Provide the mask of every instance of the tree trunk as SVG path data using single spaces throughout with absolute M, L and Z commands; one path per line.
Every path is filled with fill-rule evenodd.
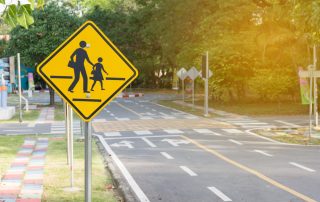
M 53 106 L 55 104 L 54 93 L 53 89 L 50 87 L 49 87 L 50 101 L 50 106 Z

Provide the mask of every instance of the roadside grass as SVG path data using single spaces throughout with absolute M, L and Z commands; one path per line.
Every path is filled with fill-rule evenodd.
M 301 103 L 291 102 L 285 101 L 287 102 L 277 103 L 258 103 L 260 102 L 252 103 L 248 103 L 232 102 L 222 103 L 211 101 L 209 99 L 209 107 L 215 109 L 242 115 L 260 116 L 269 115 L 307 115 L 309 109 L 308 105 L 302 105 Z M 203 106 L 203 100 L 197 100 L 196 99 L 195 104 L 199 106 Z M 191 101 L 187 99 L 186 103 L 191 103 Z
M 203 118 L 204 114 L 203 110 L 195 109 L 197 108 L 193 109 L 191 108 L 193 107 L 185 106 L 181 105 L 173 102 L 174 101 L 166 100 L 159 100 L 157 103 L 161 105 L 163 105 L 169 107 L 192 114 L 198 116 L 202 116 Z M 216 117 L 218 116 L 212 113 L 209 113 L 209 117 Z
M 7 171 L 10 166 L 16 155 L 18 151 L 18 150 L 23 143 L 25 137 L 19 136 L 0 136 L 0 177 Z
M 61 121 L 65 120 L 64 111 L 64 105 L 61 103 L 57 103 L 55 104 L 54 119 L 56 121 Z M 75 119 L 79 119 L 78 115 L 74 112 L 73 113 L 73 118 Z
M 311 137 L 310 140 L 305 134 L 304 136 L 305 133 L 301 131 L 297 133 L 298 132 L 286 132 L 278 130 L 279 131 L 269 131 L 259 130 L 255 132 L 265 137 L 267 137 L 280 142 L 292 144 L 307 145 L 320 145 L 320 139 L 318 138 Z
M 27 113 L 24 109 L 22 112 L 22 117 L 23 121 L 33 121 L 37 120 L 40 114 L 40 110 L 38 109 L 34 110 L 29 110 Z M 9 122 L 18 122 L 19 120 L 19 111 L 16 111 L 15 115 L 10 119 L 8 120 L 1 120 L 0 123 Z
M 74 186 L 80 188 L 80 191 L 76 192 L 68 192 L 63 189 L 70 186 L 70 171 L 67 165 L 66 140 L 57 138 L 56 140 L 50 140 L 49 148 L 46 160 L 46 164 L 44 180 L 44 190 L 43 201 L 53 202 L 66 201 L 72 201 L 76 202 L 80 201 L 84 201 L 84 143 L 79 141 L 74 141 Z M 112 190 L 107 188 L 112 186 L 112 179 L 104 167 L 104 163 L 101 155 L 99 154 L 98 149 L 95 143 L 93 143 L 92 148 L 93 148 L 92 155 L 92 201 L 97 202 L 113 202 L 117 201 Z
M 74 202 L 84 201 L 84 142 L 74 141 L 74 185 L 81 190 L 77 192 L 67 192 L 63 190 L 70 185 L 70 174 L 68 166 L 67 167 L 66 143 L 65 139 L 61 137 L 53 138 L 52 136 L 44 135 L 40 136 L 30 135 L 21 135 L 19 136 L 0 136 L 0 178 L 9 168 L 15 157 L 25 138 L 31 138 L 46 137 L 50 138 L 48 152 L 46 158 L 46 163 L 44 177 L 44 191 L 42 201 L 55 202 L 59 202 L 63 201 Z M 95 143 L 91 144 L 93 149 L 92 154 L 92 201 L 97 202 L 114 202 L 118 201 L 112 189 L 112 180 L 110 175 L 105 169 L 105 165 L 102 156 L 101 156 Z

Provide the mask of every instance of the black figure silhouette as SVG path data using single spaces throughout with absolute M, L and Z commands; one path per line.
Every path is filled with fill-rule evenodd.
M 73 63 L 74 75 L 75 76 L 73 81 L 68 90 L 69 92 L 73 92 L 73 90 L 75 86 L 78 82 L 79 81 L 80 73 L 81 73 L 83 80 L 83 92 L 88 93 L 90 92 L 87 90 L 88 86 L 88 80 L 85 68 L 85 60 L 92 65 L 94 64 L 89 60 L 89 58 L 87 53 L 84 49 L 87 45 L 88 44 L 84 41 L 81 41 L 80 44 L 80 48 L 76 49 L 70 57 L 71 62 Z M 74 56 L 76 56 L 76 59 L 74 63 L 74 60 Z
M 106 90 L 103 87 L 103 82 L 102 82 L 104 79 L 102 73 L 103 70 L 108 76 L 108 74 L 105 70 L 102 64 L 100 63 L 104 60 L 100 57 L 98 59 L 98 63 L 97 63 L 93 66 L 93 70 L 92 70 L 91 74 L 93 74 L 92 80 L 93 78 L 94 82 L 91 88 L 91 91 L 95 91 L 93 89 L 97 81 L 99 81 L 101 85 L 101 90 Z

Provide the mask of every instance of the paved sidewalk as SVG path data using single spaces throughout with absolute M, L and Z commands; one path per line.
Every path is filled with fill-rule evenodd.
M 45 160 L 45 156 L 47 151 L 48 145 L 48 139 L 46 138 L 30 139 L 26 138 L 10 168 L 7 171 L 2 177 L 0 183 L 0 202 L 40 202 L 42 197 L 43 189 L 43 180 Z
M 42 110 L 41 111 L 39 116 L 36 122 L 38 123 L 53 122 L 54 120 L 54 109 L 55 111 L 54 107 L 44 107 L 40 109 Z

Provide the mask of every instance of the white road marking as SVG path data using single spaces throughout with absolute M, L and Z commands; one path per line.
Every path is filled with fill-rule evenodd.
M 179 167 L 191 176 L 196 176 L 198 175 L 189 168 L 185 166 L 181 166 Z
M 270 157 L 274 156 L 266 152 L 259 150 L 255 150 L 253 151 L 269 157 Z
M 28 128 L 32 128 L 35 127 L 36 122 L 32 122 L 27 125 Z
M 193 129 L 195 132 L 203 134 L 213 133 L 211 130 L 207 129 Z
M 164 139 L 160 141 L 165 142 L 167 142 L 173 146 L 176 147 L 180 145 L 178 144 L 189 144 L 190 142 L 186 140 L 182 139 Z
M 135 148 L 131 145 L 135 142 L 127 141 L 122 141 L 120 142 L 111 144 L 110 146 L 115 147 L 129 147 L 127 148 L 131 149 Z
M 140 138 L 145 142 L 149 145 L 149 146 L 155 148 L 153 147 L 157 147 L 157 146 L 145 137 L 142 137 L 144 138 Z
M 154 118 L 150 117 L 140 117 L 141 120 L 152 120 Z
M 155 112 L 158 110 L 152 109 L 151 110 Z
M 200 119 L 198 117 L 194 116 L 186 116 L 183 118 L 188 119 Z
M 184 133 L 180 130 L 174 129 L 167 129 L 163 131 L 169 134 L 180 134 Z
M 159 112 L 160 114 L 164 116 L 168 116 L 168 114 L 161 112 Z
M 108 137 L 105 139 L 112 140 L 118 140 L 125 139 L 123 140 L 132 139 L 138 139 L 142 138 L 138 136 L 134 136 L 132 137 Z M 174 137 L 182 137 L 179 135 L 154 135 L 150 136 L 145 136 L 143 137 L 150 138 L 158 138 L 171 137 L 169 138 Z
M 116 118 L 118 117 L 114 118 L 119 121 L 127 121 L 131 119 L 127 118 Z
M 175 119 L 175 117 L 169 116 L 162 116 L 163 119 Z
M 228 133 L 236 134 L 243 133 L 243 131 L 236 129 L 221 129 L 224 131 Z
M 300 164 L 294 162 L 290 162 L 290 164 L 297 167 L 305 170 L 310 172 L 314 172 L 316 171 L 312 169 L 304 166 Z
M 110 113 L 111 116 L 116 116 L 112 113 Z
M 104 135 L 106 137 L 115 137 L 122 136 L 120 132 L 105 132 Z
M 151 135 L 154 134 L 150 131 L 132 131 L 137 135 Z
M 244 144 L 240 142 L 232 139 L 229 139 L 229 141 L 234 143 L 238 145 L 242 145 Z
M 137 196 L 140 201 L 143 202 L 150 202 L 150 201 L 145 194 L 141 189 L 129 172 L 123 164 L 110 147 L 105 141 L 102 137 L 103 136 L 98 135 L 98 137 L 100 141 L 106 150 L 110 155 L 113 160 L 118 167 L 125 178 L 130 186 Z
M 207 188 L 211 191 L 224 201 L 232 201 L 232 200 L 219 190 L 217 188 L 213 187 L 209 187 Z
M 165 152 L 160 152 L 164 157 L 171 160 L 174 159 L 172 156 Z
M 266 125 L 269 123 L 259 122 L 244 122 L 246 123 L 241 122 L 243 123 L 235 122 L 232 124 L 239 125 Z
M 279 120 L 275 120 L 276 122 L 284 124 L 289 126 L 296 127 L 300 127 L 302 126 L 291 123 Z

